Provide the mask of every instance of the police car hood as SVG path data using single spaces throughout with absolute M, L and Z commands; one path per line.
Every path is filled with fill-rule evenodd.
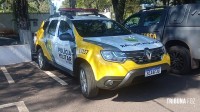
M 157 40 L 149 38 L 150 37 L 144 37 L 146 36 L 135 34 L 131 34 L 133 35 L 114 36 L 98 37 L 92 37 L 84 38 L 84 41 L 86 41 L 102 47 L 106 50 L 117 50 L 124 51 L 128 51 L 145 50 L 143 49 L 147 48 L 151 49 L 161 47 L 163 46 L 162 43 Z

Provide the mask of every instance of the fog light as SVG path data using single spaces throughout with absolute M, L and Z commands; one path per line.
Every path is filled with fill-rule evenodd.
M 105 83 L 106 86 L 112 86 L 114 83 L 114 81 L 112 80 L 107 80 Z

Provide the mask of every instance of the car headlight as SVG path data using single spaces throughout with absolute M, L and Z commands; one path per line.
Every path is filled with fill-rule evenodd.
M 163 46 L 162 49 L 164 53 L 164 54 L 168 54 L 167 53 L 165 46 Z
M 118 51 L 113 51 L 103 50 L 102 49 L 101 54 L 104 60 L 108 61 L 117 62 L 125 62 L 127 58 L 126 59 L 126 54 L 122 52 Z

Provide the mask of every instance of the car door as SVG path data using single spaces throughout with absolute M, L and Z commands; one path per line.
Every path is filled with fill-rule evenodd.
M 57 34 L 56 29 L 58 25 L 58 20 L 52 20 L 49 25 L 47 30 L 44 34 L 44 37 L 46 38 L 43 39 L 48 53 L 50 56 L 53 62 L 54 61 L 58 61 L 56 60 L 55 59 L 52 53 L 53 52 L 53 48 L 52 43 L 53 40 L 56 36 L 56 32 Z
M 142 14 L 138 13 L 140 14 L 135 14 L 126 19 L 124 23 L 123 24 L 124 26 L 132 32 L 135 33 L 140 33 L 140 26 L 142 19 Z
M 139 31 L 142 31 L 139 33 L 149 37 L 159 40 L 161 40 L 164 28 L 165 21 L 165 17 L 164 10 L 154 10 L 156 11 L 147 12 L 145 13 L 144 20 L 142 21 L 140 29 L 143 29 Z
M 55 39 L 54 41 L 53 39 L 53 55 L 56 59 L 57 60 L 57 64 L 61 65 L 61 66 L 66 68 L 67 69 L 72 71 L 73 69 L 73 63 L 75 51 L 75 41 L 72 30 L 69 25 L 66 21 L 61 20 L 59 23 L 59 25 L 57 35 Z

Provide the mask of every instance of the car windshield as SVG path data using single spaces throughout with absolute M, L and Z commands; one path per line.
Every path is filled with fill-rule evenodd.
M 80 36 L 85 37 L 96 37 L 107 36 L 111 36 L 128 35 L 132 33 L 126 29 L 122 26 L 116 22 L 112 20 L 74 20 L 73 23 L 77 30 Z

